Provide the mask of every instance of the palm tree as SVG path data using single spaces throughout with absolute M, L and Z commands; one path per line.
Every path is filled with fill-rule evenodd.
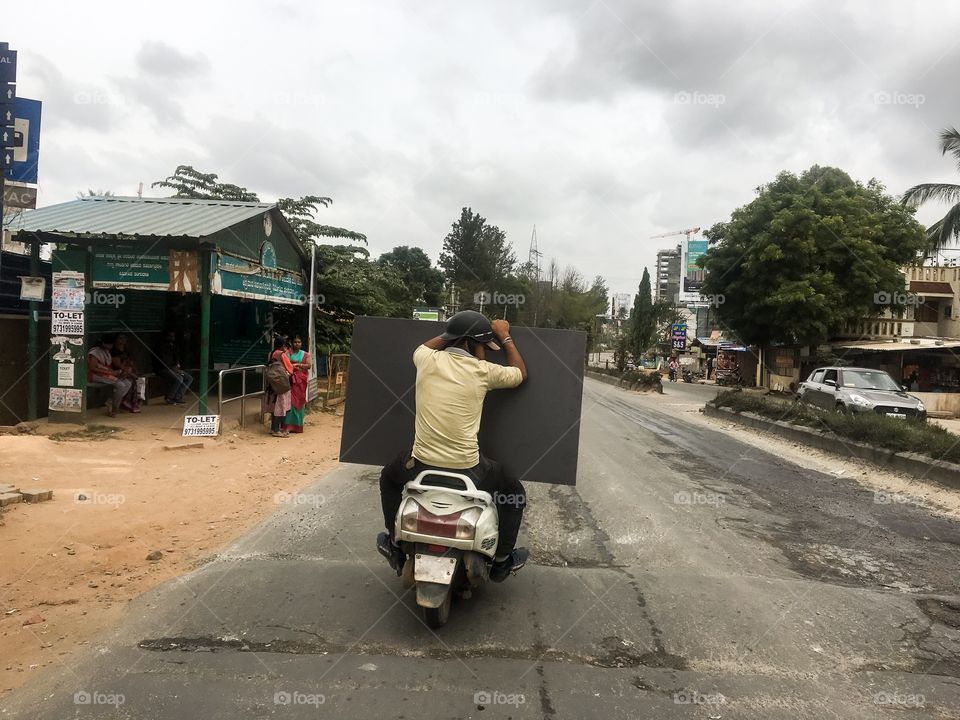
M 948 183 L 924 183 L 908 189 L 901 198 L 902 204 L 917 207 L 930 200 L 952 203 L 952 206 L 942 218 L 927 229 L 928 246 L 927 251 L 929 255 L 935 255 L 960 236 L 960 185 Z M 943 155 L 950 154 L 956 159 L 960 168 L 960 132 L 955 128 L 946 128 L 940 132 L 940 147 Z

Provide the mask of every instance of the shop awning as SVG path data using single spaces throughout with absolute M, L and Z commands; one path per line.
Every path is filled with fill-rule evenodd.
M 910 291 L 925 297 L 953 298 L 954 294 L 950 283 L 937 281 L 910 281 Z

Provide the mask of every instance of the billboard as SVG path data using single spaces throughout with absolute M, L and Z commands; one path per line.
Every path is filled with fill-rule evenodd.
M 688 238 L 681 243 L 681 273 L 680 304 L 693 303 L 700 300 L 702 287 L 705 275 L 704 269 L 699 267 L 697 263 L 699 258 L 707 252 L 708 240 L 701 238 Z

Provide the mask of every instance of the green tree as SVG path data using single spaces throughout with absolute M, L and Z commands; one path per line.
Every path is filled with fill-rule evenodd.
M 733 212 L 729 221 L 716 224 L 706 234 L 712 245 L 700 261 L 707 271 L 701 294 L 722 299 L 717 309 L 718 319 L 748 344 L 818 344 L 835 334 L 846 323 L 876 312 L 877 293 L 903 291 L 902 266 L 915 262 L 925 243 L 924 231 L 913 217 L 913 210 L 896 202 L 875 179 L 862 185 L 837 168 L 814 166 L 799 176 L 782 171 L 773 182 L 758 188 L 758 198 Z
M 444 239 L 438 265 L 444 272 L 445 277 L 459 288 L 464 299 L 471 298 L 476 291 L 502 292 L 497 283 L 512 273 L 516 259 L 504 232 L 468 207 L 464 207 L 458 220 L 452 224 L 451 230 Z
M 433 307 L 438 306 L 442 303 L 443 283 L 443 274 L 431 265 L 430 257 L 419 247 L 398 246 L 378 258 L 377 262 L 380 266 L 394 270 L 399 276 L 407 290 L 406 294 L 411 308 L 415 305 L 421 304 Z
M 293 231 L 305 248 L 325 237 L 329 237 L 366 242 L 366 235 L 342 228 L 316 223 L 315 213 L 322 207 L 326 208 L 334 202 L 328 196 L 306 195 L 299 198 L 279 198 L 276 204 L 290 224 Z M 247 202 L 259 202 L 258 196 L 247 188 L 231 184 L 221 183 L 217 174 L 201 172 L 188 165 L 179 165 L 173 174 L 165 179 L 152 183 L 150 187 L 159 187 L 175 190 L 173 197 L 207 199 L 220 199 Z
M 929 201 L 935 201 L 951 203 L 951 207 L 943 217 L 927 229 L 927 241 L 926 254 L 935 255 L 960 237 L 960 185 L 948 183 L 924 183 L 910 188 L 902 195 L 901 202 L 910 207 L 916 208 Z M 940 132 L 940 147 L 942 155 L 951 154 L 960 166 L 960 132 L 955 128 L 946 128 Z
M 151 184 L 153 188 L 159 187 L 174 190 L 173 197 L 205 199 L 221 199 L 246 202 L 259 202 L 258 196 L 247 189 L 233 184 L 220 183 L 217 173 L 203 173 L 188 165 L 179 165 L 171 176 Z
M 649 272 L 645 266 L 634 302 L 627 333 L 626 350 L 638 361 L 644 353 L 652 344 L 656 327 Z

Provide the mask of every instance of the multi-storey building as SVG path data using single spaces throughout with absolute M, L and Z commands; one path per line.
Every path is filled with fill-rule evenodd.
M 679 305 L 679 297 L 681 285 L 681 247 L 678 243 L 674 248 L 662 250 L 657 253 L 656 272 L 654 285 L 654 301 L 666 301 L 675 306 Z

